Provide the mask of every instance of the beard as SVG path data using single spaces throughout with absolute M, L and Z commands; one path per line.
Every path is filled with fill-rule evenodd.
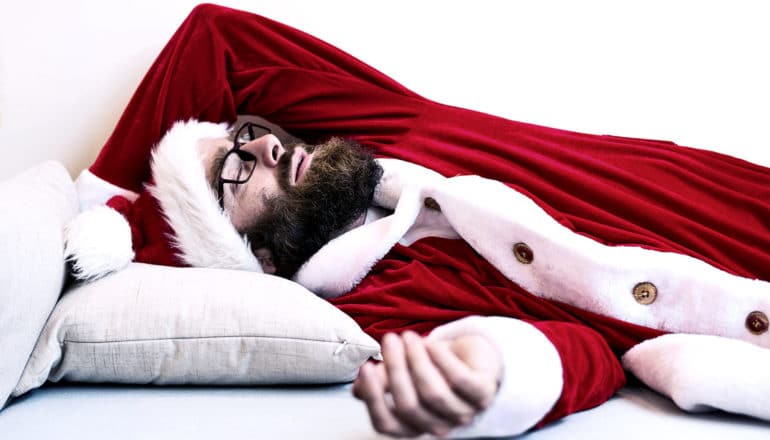
M 382 175 L 383 171 L 372 155 L 354 142 L 337 138 L 333 138 L 326 143 L 313 147 L 306 147 L 309 152 L 313 152 L 313 159 L 300 184 L 293 186 L 288 183 L 291 170 L 291 158 L 293 149 L 305 146 L 289 147 L 279 160 L 279 181 L 283 194 L 265 199 L 265 211 L 246 232 L 253 251 L 264 249 L 270 251 L 277 275 L 290 279 L 309 258 L 331 240 L 345 231 L 366 212 L 372 201 L 374 190 Z

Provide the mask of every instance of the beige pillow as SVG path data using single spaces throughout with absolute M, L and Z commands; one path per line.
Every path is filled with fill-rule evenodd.
M 0 184 L 0 205 L 2 209 L 0 216 L 0 409 L 4 404 L 17 382 L 42 329 L 61 292 L 65 271 L 62 230 L 64 225 L 77 213 L 78 202 L 74 185 L 66 169 L 58 162 L 46 162 Z
M 264 274 L 219 269 L 175 268 L 133 263 L 128 268 L 98 281 L 75 288 L 64 294 L 49 320 L 14 392 L 18 396 L 47 381 L 69 381 L 170 384 L 256 384 L 331 383 L 353 380 L 361 364 L 379 353 L 379 345 L 361 330 L 351 318 L 294 282 Z

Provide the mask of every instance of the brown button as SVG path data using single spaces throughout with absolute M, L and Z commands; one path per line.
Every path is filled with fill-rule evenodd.
M 655 285 L 649 282 L 641 282 L 636 285 L 633 289 L 633 295 L 636 301 L 640 304 L 644 305 L 648 305 L 652 303 L 656 300 L 657 294 L 657 289 Z
M 752 333 L 756 335 L 760 335 L 768 331 L 770 321 L 768 319 L 767 315 L 760 311 L 754 311 L 749 313 L 746 319 L 745 324 L 747 329 Z
M 437 201 L 433 198 L 432 197 L 428 197 L 424 199 L 424 206 L 429 209 L 435 210 L 440 212 L 441 210 L 440 206 Z
M 522 242 L 518 242 L 513 247 L 513 252 L 516 258 L 519 262 L 525 264 L 529 264 L 533 262 L 534 256 L 533 252 L 529 246 Z

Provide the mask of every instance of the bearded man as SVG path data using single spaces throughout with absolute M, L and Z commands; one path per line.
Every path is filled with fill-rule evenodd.
M 384 363 L 364 365 L 354 387 L 378 431 L 393 435 L 446 434 L 461 436 L 513 435 L 606 401 L 626 381 L 622 366 L 687 409 L 714 407 L 770 420 L 770 380 L 764 370 L 770 362 L 770 285 L 770 260 L 770 234 L 765 219 L 770 218 L 770 170 L 729 157 L 659 141 L 582 134 L 529 125 L 429 102 L 359 61 L 301 32 L 251 14 L 208 5 L 196 8 L 153 64 L 94 165 L 78 179 L 84 206 L 107 202 L 106 216 L 123 214 L 131 223 L 134 258 L 145 262 L 268 271 L 291 277 L 351 315 L 365 331 L 381 340 Z M 260 114 L 314 145 L 281 140 L 273 127 L 237 124 L 231 140 L 226 126 L 200 121 L 234 121 L 238 114 Z M 67 241 L 81 278 L 90 278 L 120 266 L 91 268 L 78 254 L 77 240 Z M 363 150 L 340 138 L 352 138 Z

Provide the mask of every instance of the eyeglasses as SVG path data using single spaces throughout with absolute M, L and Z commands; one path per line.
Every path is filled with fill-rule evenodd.
M 247 151 L 241 150 L 242 145 L 252 141 L 272 132 L 270 128 L 255 123 L 247 122 L 240 127 L 233 138 L 233 146 L 224 156 L 217 181 L 218 185 L 219 207 L 224 210 L 224 184 L 242 184 L 248 181 L 252 175 L 256 166 L 257 158 L 251 153 Z

